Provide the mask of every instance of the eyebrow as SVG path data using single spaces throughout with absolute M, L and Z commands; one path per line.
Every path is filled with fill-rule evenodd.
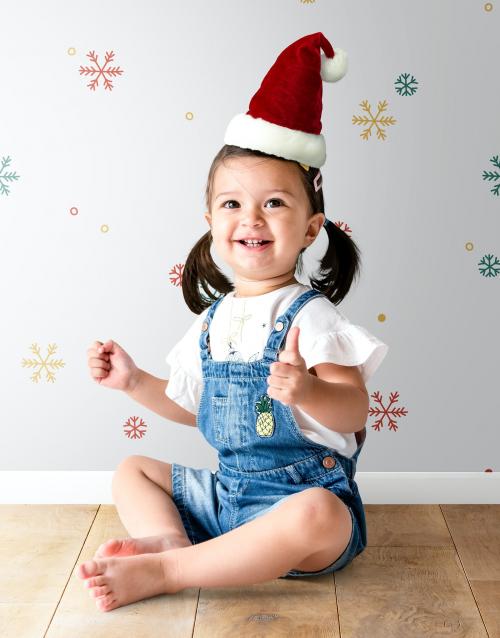
M 264 191 L 266 193 L 284 193 L 289 195 L 292 197 L 296 197 L 290 191 L 283 189 L 270 189 L 272 190 Z M 218 194 L 215 199 L 216 201 L 219 197 L 223 196 L 235 194 L 238 194 L 238 191 L 232 191 L 228 192 L 223 192 Z

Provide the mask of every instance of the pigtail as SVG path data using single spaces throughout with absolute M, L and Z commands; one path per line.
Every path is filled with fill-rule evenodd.
M 319 169 L 298 163 L 303 183 L 311 205 L 311 215 L 315 212 L 323 212 L 326 218 L 324 228 L 328 236 L 328 247 L 320 262 L 318 270 L 309 279 L 311 287 L 321 292 L 335 305 L 339 305 L 348 293 L 355 278 L 360 276 L 361 262 L 360 252 L 356 243 L 338 226 L 329 220 L 326 215 L 323 191 L 322 176 Z M 307 249 L 302 249 L 299 254 L 296 266 L 298 274 L 302 274 L 303 267 L 302 254 Z
M 234 286 L 220 270 L 213 260 L 211 253 L 212 237 L 210 230 L 202 236 L 191 250 L 187 258 L 182 275 L 182 291 L 184 299 L 190 310 L 196 314 L 200 314 L 220 297 L 214 294 L 214 290 L 220 293 L 225 294 L 233 290 Z M 207 296 L 201 295 L 200 288 L 205 292 Z M 210 285 L 213 290 L 208 289 Z
M 340 304 L 350 290 L 353 280 L 360 275 L 361 262 L 359 249 L 356 244 L 344 231 L 328 219 L 325 227 L 328 237 L 328 247 L 320 262 L 318 272 L 322 277 L 310 277 L 310 286 L 326 295 L 334 305 Z

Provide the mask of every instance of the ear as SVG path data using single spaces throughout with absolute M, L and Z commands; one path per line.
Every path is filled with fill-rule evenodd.
M 204 215 L 205 218 L 210 227 L 211 227 L 212 222 L 212 218 L 210 213 L 207 211 Z
M 313 242 L 319 233 L 323 225 L 326 218 L 323 212 L 317 212 L 308 220 L 309 226 L 306 234 L 306 238 L 310 240 L 308 246 L 313 243 Z

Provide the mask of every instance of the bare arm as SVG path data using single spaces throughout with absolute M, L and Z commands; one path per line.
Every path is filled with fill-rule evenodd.
M 362 429 L 365 425 L 368 416 L 369 404 L 369 397 L 367 392 L 349 383 L 341 383 L 329 382 L 314 375 L 311 391 L 306 401 L 298 406 L 320 423 L 331 430 L 341 433 L 353 433 Z
M 154 376 L 143 370 L 139 369 L 139 373 L 131 387 L 126 393 L 130 397 L 157 414 L 169 420 L 191 426 L 196 427 L 196 415 L 186 410 L 168 397 L 165 393 L 166 388 L 168 384 L 168 380 L 161 379 Z

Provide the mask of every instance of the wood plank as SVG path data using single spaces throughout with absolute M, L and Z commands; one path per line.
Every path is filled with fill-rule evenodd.
M 130 635 L 138 638 L 170 635 L 181 638 L 193 635 L 198 638 L 217 636 L 321 636 L 405 638 L 439 635 L 486 638 L 500 637 L 500 505 L 365 505 L 368 528 L 368 548 L 348 566 L 333 575 L 299 579 L 282 579 L 240 588 L 189 589 L 174 595 L 159 596 L 105 613 L 98 610 L 75 572 L 78 565 L 92 557 L 98 545 L 109 538 L 127 536 L 113 505 L 101 506 L 92 526 L 97 505 L 0 505 L 0 637 L 5 638 L 42 638 L 54 613 L 46 638 L 90 635 L 94 638 Z M 82 549 L 89 527 L 90 533 Z
M 92 559 L 99 545 L 110 538 L 124 538 L 128 535 L 119 518 L 114 505 L 101 505 L 86 542 L 72 572 L 70 580 L 55 614 L 45 638 L 89 638 L 110 638 L 128 636 L 136 638 L 152 638 L 170 636 L 177 638 L 191 638 L 194 624 L 199 588 L 190 588 L 176 594 L 157 596 L 105 612 L 99 610 L 82 581 L 75 573 L 80 563 Z
M 0 505 L 0 637 L 5 638 L 30 638 L 43 635 L 56 608 L 97 510 L 97 505 Z
M 0 636 L 3 638 L 42 638 L 44 635 L 58 602 L 50 603 L 6 603 L 0 602 Z
M 342 638 L 372 636 L 419 636 L 433 635 L 488 636 L 458 557 L 444 516 L 439 505 L 389 504 L 383 505 L 365 504 L 368 531 L 367 535 L 368 547 L 349 566 L 335 574 L 340 625 Z M 358 608 L 360 591 L 363 596 L 363 612 Z
M 490 581 L 486 580 L 471 580 L 470 584 L 484 623 L 490 638 L 500 638 L 500 580 L 494 580 Z
M 439 505 L 431 504 L 427 505 L 413 504 L 386 504 L 382 505 L 364 504 L 367 523 L 367 547 L 380 546 L 428 546 L 453 548 L 454 545 Z
M 466 575 L 468 579 L 486 628 L 490 638 L 500 638 L 500 505 L 496 504 L 443 504 L 441 507 Z
M 492 504 L 474 504 L 466 505 L 444 504 L 441 507 L 466 574 L 469 580 L 500 580 L 500 505 Z
M 486 631 L 458 557 L 454 549 L 443 547 L 400 547 L 369 547 L 344 569 L 335 573 L 335 579 L 341 634 L 342 638 L 416 638 L 440 636 L 454 636 L 462 638 L 489 638 Z
M 312 577 L 279 579 L 249 586 L 234 588 L 213 588 L 201 590 L 193 638 L 238 638 L 263 636 L 267 638 L 278 637 L 320 636 L 324 638 L 340 638 L 333 578 L 332 574 Z

